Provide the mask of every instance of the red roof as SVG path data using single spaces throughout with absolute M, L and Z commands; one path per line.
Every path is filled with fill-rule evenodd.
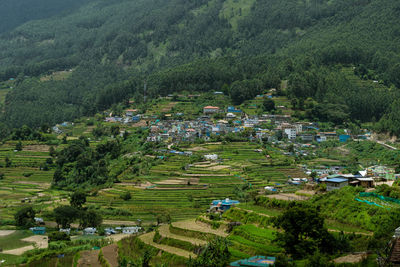
M 208 106 L 204 107 L 204 109 L 219 109 L 219 107 L 211 106 Z
M 136 109 L 126 109 L 126 112 L 135 112 L 138 110 Z

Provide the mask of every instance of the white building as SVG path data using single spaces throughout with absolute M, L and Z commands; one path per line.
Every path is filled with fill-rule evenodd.
M 296 128 L 286 128 L 285 130 L 284 128 L 284 133 L 287 135 L 288 139 L 296 139 L 296 135 L 297 133 Z
M 206 154 L 208 155 L 204 155 L 204 158 L 207 160 L 217 160 L 218 159 L 218 155 L 216 154 Z
M 226 116 L 228 118 L 236 118 L 236 115 L 232 113 L 227 113 Z
M 203 108 L 203 113 L 205 114 L 209 114 L 218 113 L 220 109 L 218 108 L 220 107 L 211 106 L 207 106 Z
M 83 234 L 86 235 L 93 235 L 95 234 L 97 230 L 96 228 L 88 227 L 89 228 L 86 228 L 83 230 Z
M 70 234 L 71 229 L 69 228 L 64 228 L 66 229 L 61 228 L 60 227 L 59 232 L 63 232 L 67 234 L 67 235 L 71 235 Z
M 122 233 L 127 234 L 133 234 L 138 233 L 141 229 L 141 227 L 140 227 L 134 226 L 136 227 L 126 227 L 122 228 Z
M 302 124 L 298 123 L 297 123 L 294 125 L 296 130 L 297 134 L 302 132 Z

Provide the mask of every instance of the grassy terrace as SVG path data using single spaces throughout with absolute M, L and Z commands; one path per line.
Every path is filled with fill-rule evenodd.
M 167 159 L 152 167 L 148 173 L 139 177 L 141 184 L 135 184 L 130 180 L 122 179 L 122 183 L 113 185 L 113 189 L 101 190 L 97 196 L 88 198 L 88 203 L 109 210 L 117 209 L 129 211 L 130 215 L 107 212 L 105 217 L 111 219 L 128 219 L 133 220 L 140 219 L 144 221 L 154 221 L 156 215 L 162 213 L 169 213 L 174 221 L 196 217 L 207 209 L 211 200 L 225 198 L 235 198 L 234 191 L 237 185 L 249 182 L 258 187 L 262 187 L 272 182 L 282 183 L 286 181 L 289 167 L 269 166 L 264 154 L 253 151 L 260 146 L 252 143 L 231 143 L 223 145 L 219 143 L 211 143 L 181 148 L 185 150 L 196 150 L 194 154 L 202 155 L 212 153 L 216 153 L 223 162 L 217 163 L 206 162 L 200 163 L 190 163 L 189 157 L 167 154 Z M 130 191 L 132 198 L 127 201 L 121 200 L 120 195 L 125 191 Z M 276 156 L 275 163 L 282 161 L 282 155 L 273 152 Z M 194 147 L 202 147 L 198 152 Z
M 196 217 L 207 209 L 212 199 L 235 198 L 234 191 L 237 186 L 249 182 L 255 187 L 262 187 L 271 183 L 284 183 L 292 167 L 290 160 L 274 148 L 268 148 L 266 152 L 271 155 L 271 159 L 267 159 L 263 153 L 253 151 L 260 148 L 259 144 L 247 143 L 217 143 L 195 144 L 183 147 L 182 150 L 192 150 L 195 155 L 203 156 L 204 154 L 217 153 L 222 162 L 193 162 L 191 158 L 186 156 L 167 154 L 165 159 L 152 166 L 148 172 L 136 178 L 140 180 L 142 184 L 135 184 L 131 177 L 120 177 L 121 183 L 114 184 L 113 188 L 99 190 L 97 195 L 88 197 L 88 205 L 92 205 L 102 210 L 103 218 L 108 219 L 154 221 L 157 214 L 164 213 L 169 213 L 174 221 Z M 1 219 L 12 219 L 15 212 L 21 204 L 21 200 L 28 198 L 38 210 L 50 210 L 62 199 L 67 199 L 68 192 L 49 189 L 55 169 L 51 167 L 48 171 L 40 170 L 40 166 L 49 158 L 49 146 L 36 141 L 22 141 L 23 151 L 15 152 L 16 141 L 9 141 L 0 146 L 0 161 L 5 178 L 0 181 Z M 85 132 L 90 135 L 89 128 L 82 123 L 77 123 L 73 126 L 68 126 L 66 131 L 74 137 Z M 124 191 L 130 191 L 132 198 L 126 201 L 122 200 L 120 196 Z M 12 162 L 10 167 L 5 168 L 6 157 Z M 158 103 L 165 108 L 173 108 L 165 102 Z M 61 144 L 54 148 L 59 151 L 66 145 Z M 91 146 L 95 146 L 98 142 L 91 142 Z

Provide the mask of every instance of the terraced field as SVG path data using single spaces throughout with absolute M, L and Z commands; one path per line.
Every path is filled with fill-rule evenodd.
M 216 143 L 209 143 L 200 145 L 194 145 L 181 149 L 194 151 L 194 155 L 201 155 L 214 153 L 219 156 L 220 162 L 191 162 L 191 157 L 180 155 L 166 154 L 166 159 L 160 163 L 152 167 L 148 173 L 140 176 L 140 184 L 129 179 L 113 185 L 113 189 L 101 190 L 97 196 L 87 198 L 89 203 L 108 209 L 122 209 L 127 211 L 132 215 L 120 214 L 113 214 L 111 218 L 134 220 L 140 219 L 145 222 L 155 221 L 155 217 L 159 214 L 169 214 L 174 222 L 196 217 L 207 209 L 212 200 L 227 198 L 236 198 L 234 193 L 236 187 L 249 182 L 253 188 L 261 188 L 272 183 L 286 183 L 289 166 L 279 166 L 282 161 L 287 159 L 282 155 L 271 149 L 268 153 L 274 156 L 273 164 L 278 166 L 270 166 L 270 163 L 263 154 L 255 151 L 260 145 L 253 143 L 230 143 L 226 144 Z M 122 200 L 119 196 L 126 191 L 130 191 L 132 198 L 126 201 Z

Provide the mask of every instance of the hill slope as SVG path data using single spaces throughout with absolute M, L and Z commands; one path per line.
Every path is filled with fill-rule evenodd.
M 400 2 L 392 0 L 359 0 L 355 1 L 335 0 L 328 1 L 228 0 L 193 1 L 173 0 L 115 0 L 111 1 L 93 0 L 70 12 L 40 20 L 31 21 L 0 37 L 0 78 L 4 80 L 18 76 L 16 88 L 7 96 L 5 107 L 5 122 L 17 127 L 23 124 L 38 125 L 45 122 L 52 123 L 95 112 L 138 93 L 138 88 L 142 88 L 144 79 L 148 80 L 150 95 L 166 94 L 179 90 L 220 90 L 224 84 L 228 85 L 228 92 L 238 102 L 248 99 L 268 87 L 276 87 L 282 79 L 289 79 L 289 95 L 298 100 L 312 97 L 321 103 L 325 101 L 339 105 L 344 114 L 336 114 L 334 120 L 324 115 L 324 110 L 316 110 L 313 116 L 340 123 L 349 119 L 368 121 L 373 117 L 378 121 L 387 111 L 391 101 L 397 97 L 397 89 L 379 92 L 380 97 L 371 104 L 370 95 L 376 95 L 376 91 L 352 85 L 335 66 L 339 64 L 361 65 L 360 78 L 381 80 L 387 86 L 400 86 L 399 74 L 400 68 L 399 45 L 400 27 L 396 22 L 400 11 Z M 36 77 L 50 72 L 74 68 L 73 74 L 61 81 L 52 80 L 45 82 L 24 75 Z M 356 114 L 348 100 L 358 96 L 360 91 L 367 91 L 359 106 L 373 105 L 372 111 L 364 115 Z M 36 114 L 31 118 L 25 114 Z M 337 94 L 345 97 L 336 98 Z

